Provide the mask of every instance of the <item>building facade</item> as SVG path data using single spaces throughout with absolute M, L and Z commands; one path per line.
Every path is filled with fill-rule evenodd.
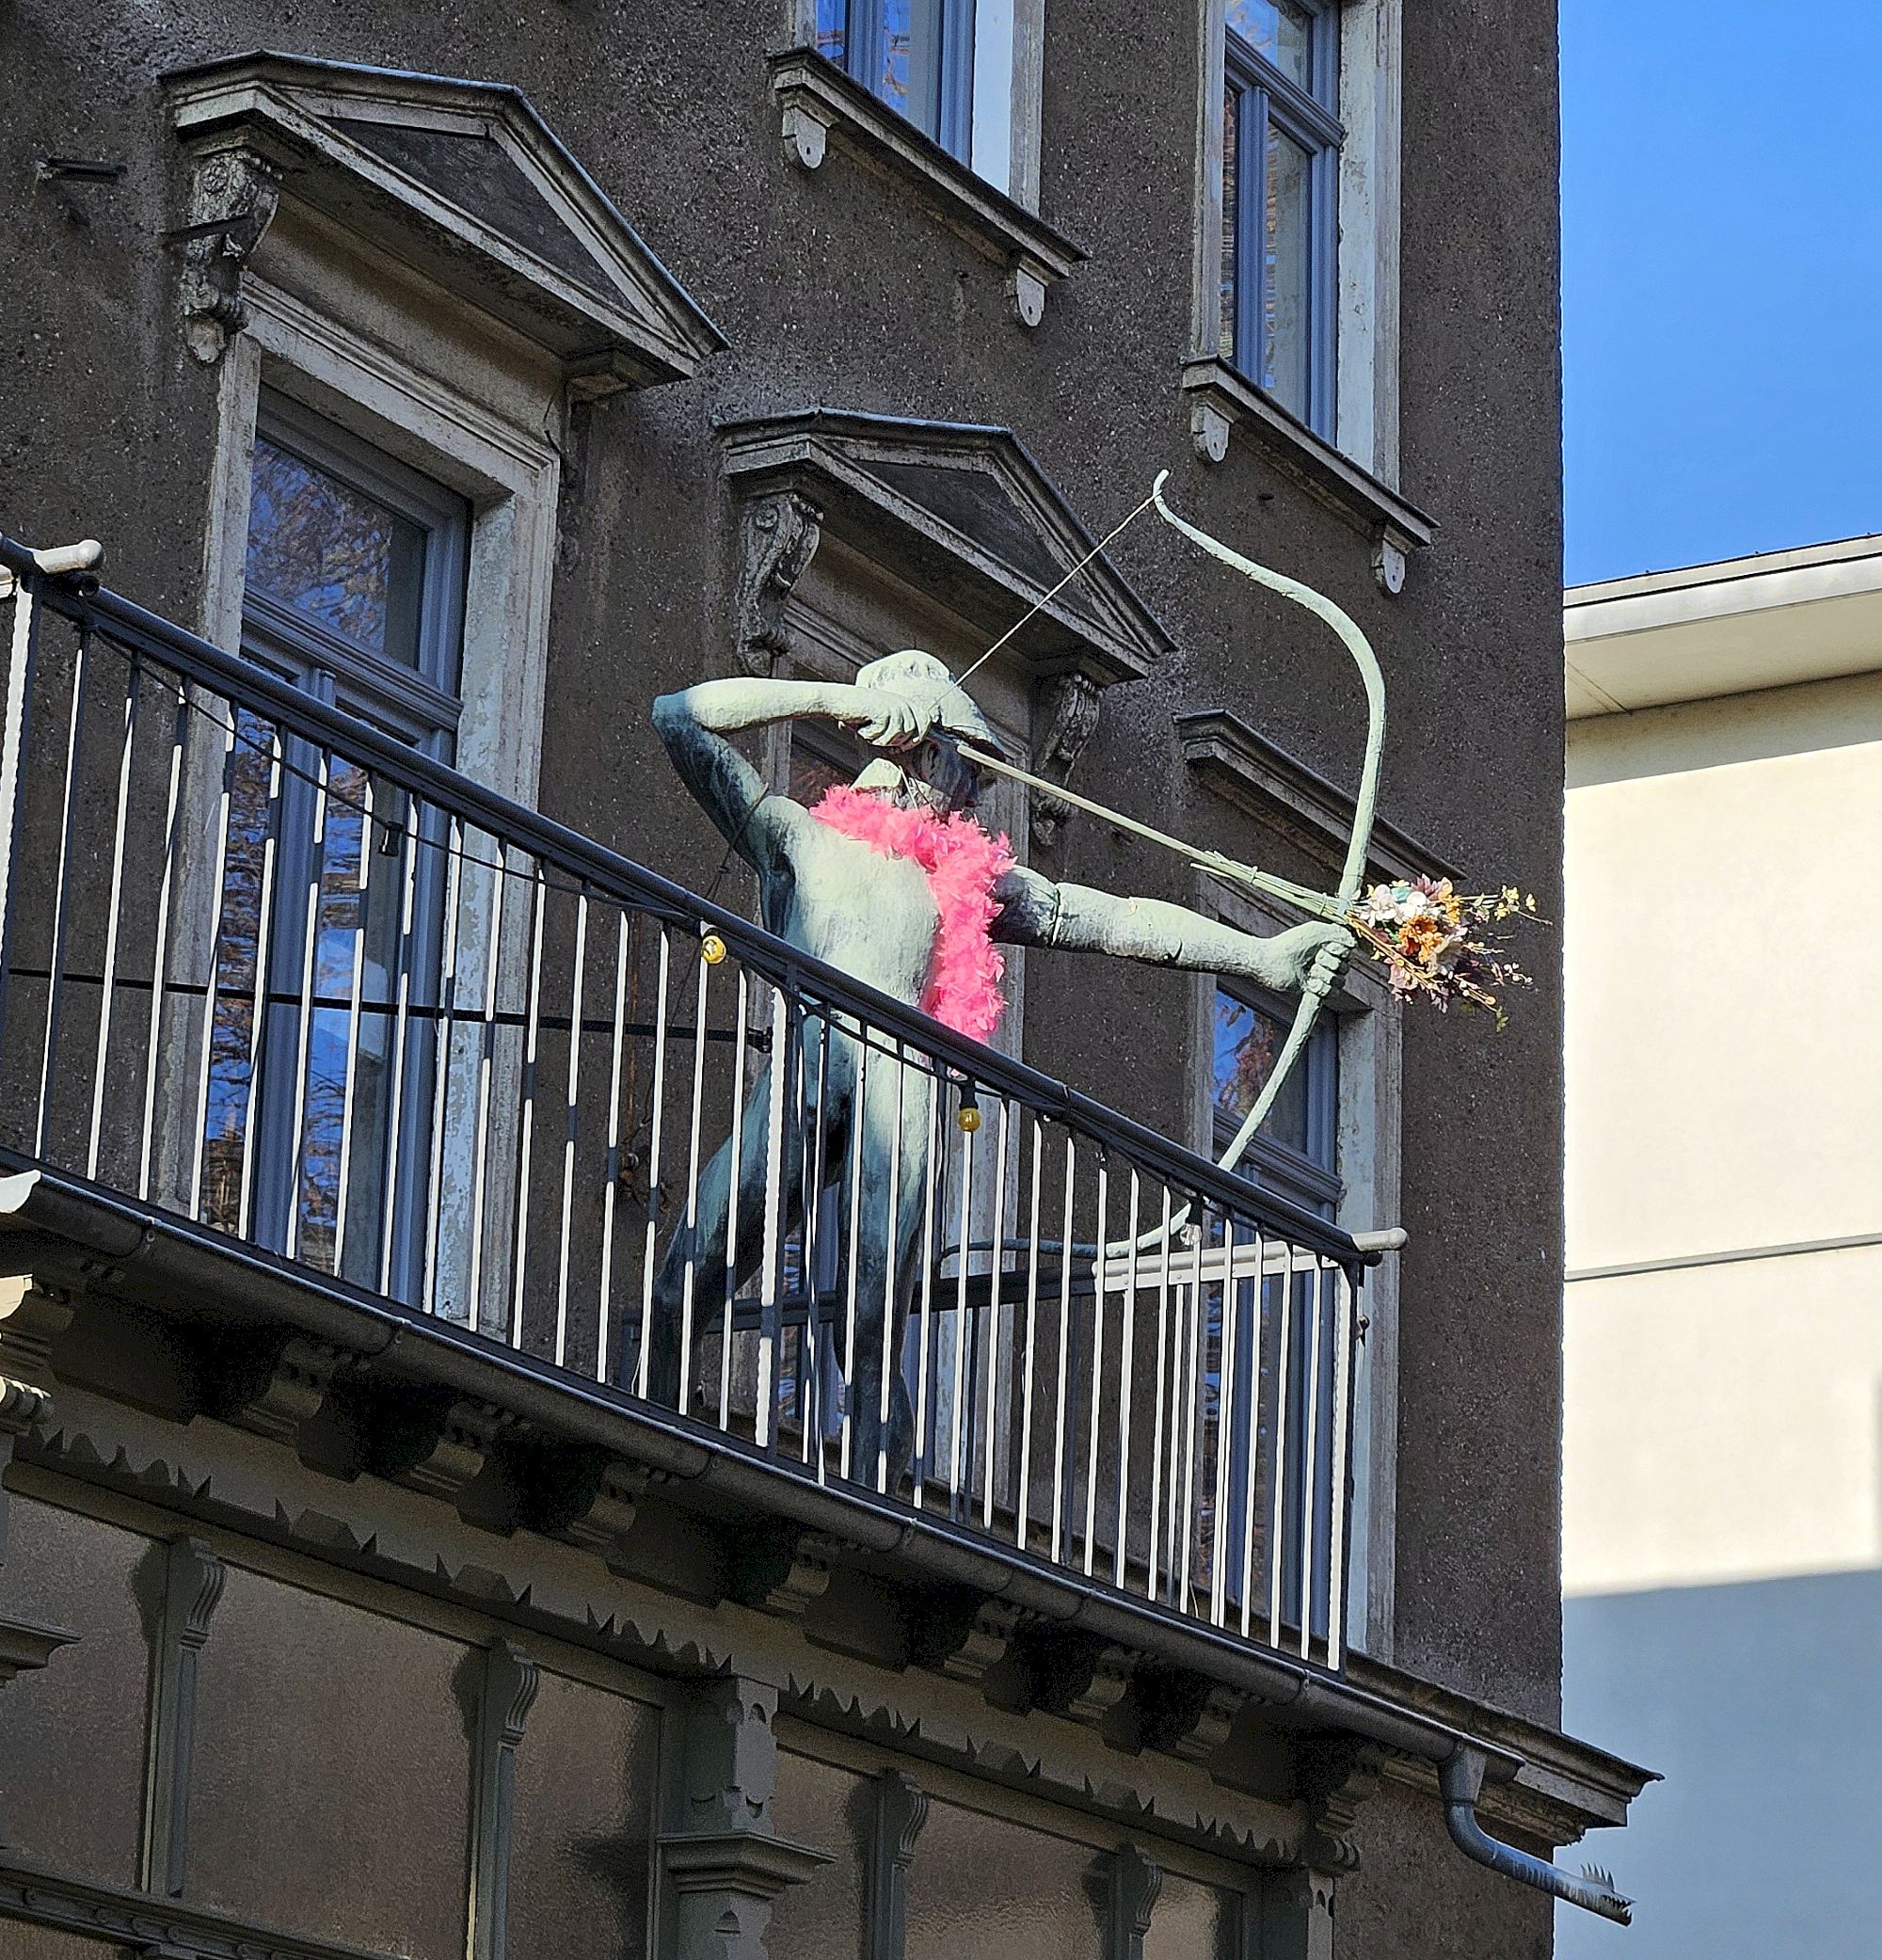
M 1622 1818 L 1644 1776 L 1559 1726 L 1559 969 L 1545 945 L 1507 1034 L 1401 1012 L 1353 970 L 1241 1174 L 1213 1165 L 1283 1044 L 1294 1005 L 1210 977 L 1036 950 L 1012 960 L 1001 1031 L 981 1048 L 784 951 L 748 921 L 753 890 L 662 754 L 651 701 L 705 675 L 850 679 L 875 654 L 919 645 L 960 671 L 1029 788 L 1002 780 L 983 812 L 1034 870 L 1268 931 L 1287 921 L 1054 792 L 1055 785 L 1314 885 L 1338 874 L 1366 731 L 1361 690 L 1331 634 L 1141 517 L 1093 555 L 1164 470 L 1178 511 L 1337 601 L 1378 645 L 1393 706 L 1370 869 L 1518 880 L 1557 913 L 1559 488 L 1552 10 L 1370 1 L 1137 7 L 773 1 L 705 9 L 466 4 L 449 16 L 323 5 L 9 15 L 11 268 L 3 529 L 52 557 L 9 548 L 4 1214 L 12 1279 L 0 1326 L 0 1951 L 51 1960 L 109 1955 L 951 1954 L 1504 1955 L 1549 1949 L 1546 1851 Z M 833 1069 L 892 1071 L 921 1237 L 905 1333 L 867 1286 L 877 1192 L 806 1144 Z M 749 756 L 772 793 L 808 799 L 861 758 L 833 724 L 760 729 Z M 723 1140 L 763 1193 L 721 1267 L 698 1253 L 702 1182 Z M 671 1315 L 684 1325 L 671 1389 L 648 1359 Z
M 1642 1750 L 1667 1773 L 1628 1838 L 1642 1893 L 1660 1901 L 1636 1936 L 1650 1952 L 1861 1952 L 1875 1910 L 1875 1881 L 1849 1821 L 1865 1811 L 1878 1537 L 1874 1469 L 1875 1290 L 1882 1274 L 1881 1167 L 1870 1115 L 1877 1085 L 1878 1044 L 1846 1016 L 1878 954 L 1876 923 L 1858 900 L 1882 837 L 1882 558 L 1872 536 L 1572 589 L 1568 593 L 1569 1235 L 1564 1566 L 1568 1715 Z M 1598 1950 L 1580 1925 L 1562 1928 L 1565 1952 Z

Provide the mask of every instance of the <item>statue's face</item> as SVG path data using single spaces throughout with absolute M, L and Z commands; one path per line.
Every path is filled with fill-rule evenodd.
M 916 749 L 898 757 L 902 773 L 902 785 L 896 800 L 909 807 L 930 807 L 939 814 L 972 813 L 978 806 L 981 790 L 980 771 L 963 757 L 952 742 L 930 737 Z

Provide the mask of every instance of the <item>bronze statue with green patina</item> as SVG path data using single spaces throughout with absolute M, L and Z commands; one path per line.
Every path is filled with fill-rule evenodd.
M 998 748 L 991 727 L 939 659 L 913 649 L 865 665 L 853 684 L 737 677 L 705 682 L 656 701 L 654 724 L 681 778 L 758 879 L 763 924 L 782 940 L 915 1008 L 928 996 L 944 921 L 928 874 L 919 863 L 848 833 L 767 785 L 732 739 L 783 721 L 823 721 L 853 731 L 879 754 L 855 778 L 854 792 L 944 819 L 972 815 L 981 786 L 975 756 Z M 874 1054 L 864 1063 L 859 1043 L 830 1018 L 823 1059 L 792 1097 L 781 1123 L 787 1201 L 802 1192 L 803 1150 L 811 1143 L 849 1190 L 860 1179 L 853 1272 L 840 1276 L 838 1293 L 857 1302 L 853 1350 L 845 1359 L 853 1474 L 872 1482 L 906 1464 L 911 1441 L 908 1400 L 896 1366 L 916 1280 L 932 1128 L 933 1076 Z M 1317 920 L 1263 938 L 1180 905 L 1056 881 L 1010 862 L 992 882 L 988 935 L 993 943 L 1059 951 L 1083 951 L 1235 977 L 1277 991 L 1323 996 L 1338 980 L 1352 941 L 1343 926 Z M 738 1163 L 729 1139 L 701 1175 L 693 1221 L 670 1242 L 656 1285 L 647 1369 L 648 1393 L 672 1407 L 680 1394 L 682 1304 L 688 1275 L 726 1271 L 728 1220 L 736 1216 L 739 1243 L 729 1267 L 742 1278 L 761 1258 L 774 1076 L 768 1066 L 754 1086 L 738 1130 Z

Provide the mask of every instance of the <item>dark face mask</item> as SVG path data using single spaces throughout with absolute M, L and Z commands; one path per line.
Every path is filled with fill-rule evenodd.
M 925 741 L 907 767 L 929 789 L 934 802 L 949 813 L 970 814 L 978 808 L 981 789 L 979 772 L 965 760 L 951 742 L 932 737 Z

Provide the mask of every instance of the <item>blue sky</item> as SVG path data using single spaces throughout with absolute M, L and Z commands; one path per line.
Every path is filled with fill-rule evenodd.
M 1874 0 L 1823 0 L 1815 7 L 1752 6 L 1749 0 L 1562 0 L 1567 574 L 1571 582 L 1882 530 L 1882 7 Z

